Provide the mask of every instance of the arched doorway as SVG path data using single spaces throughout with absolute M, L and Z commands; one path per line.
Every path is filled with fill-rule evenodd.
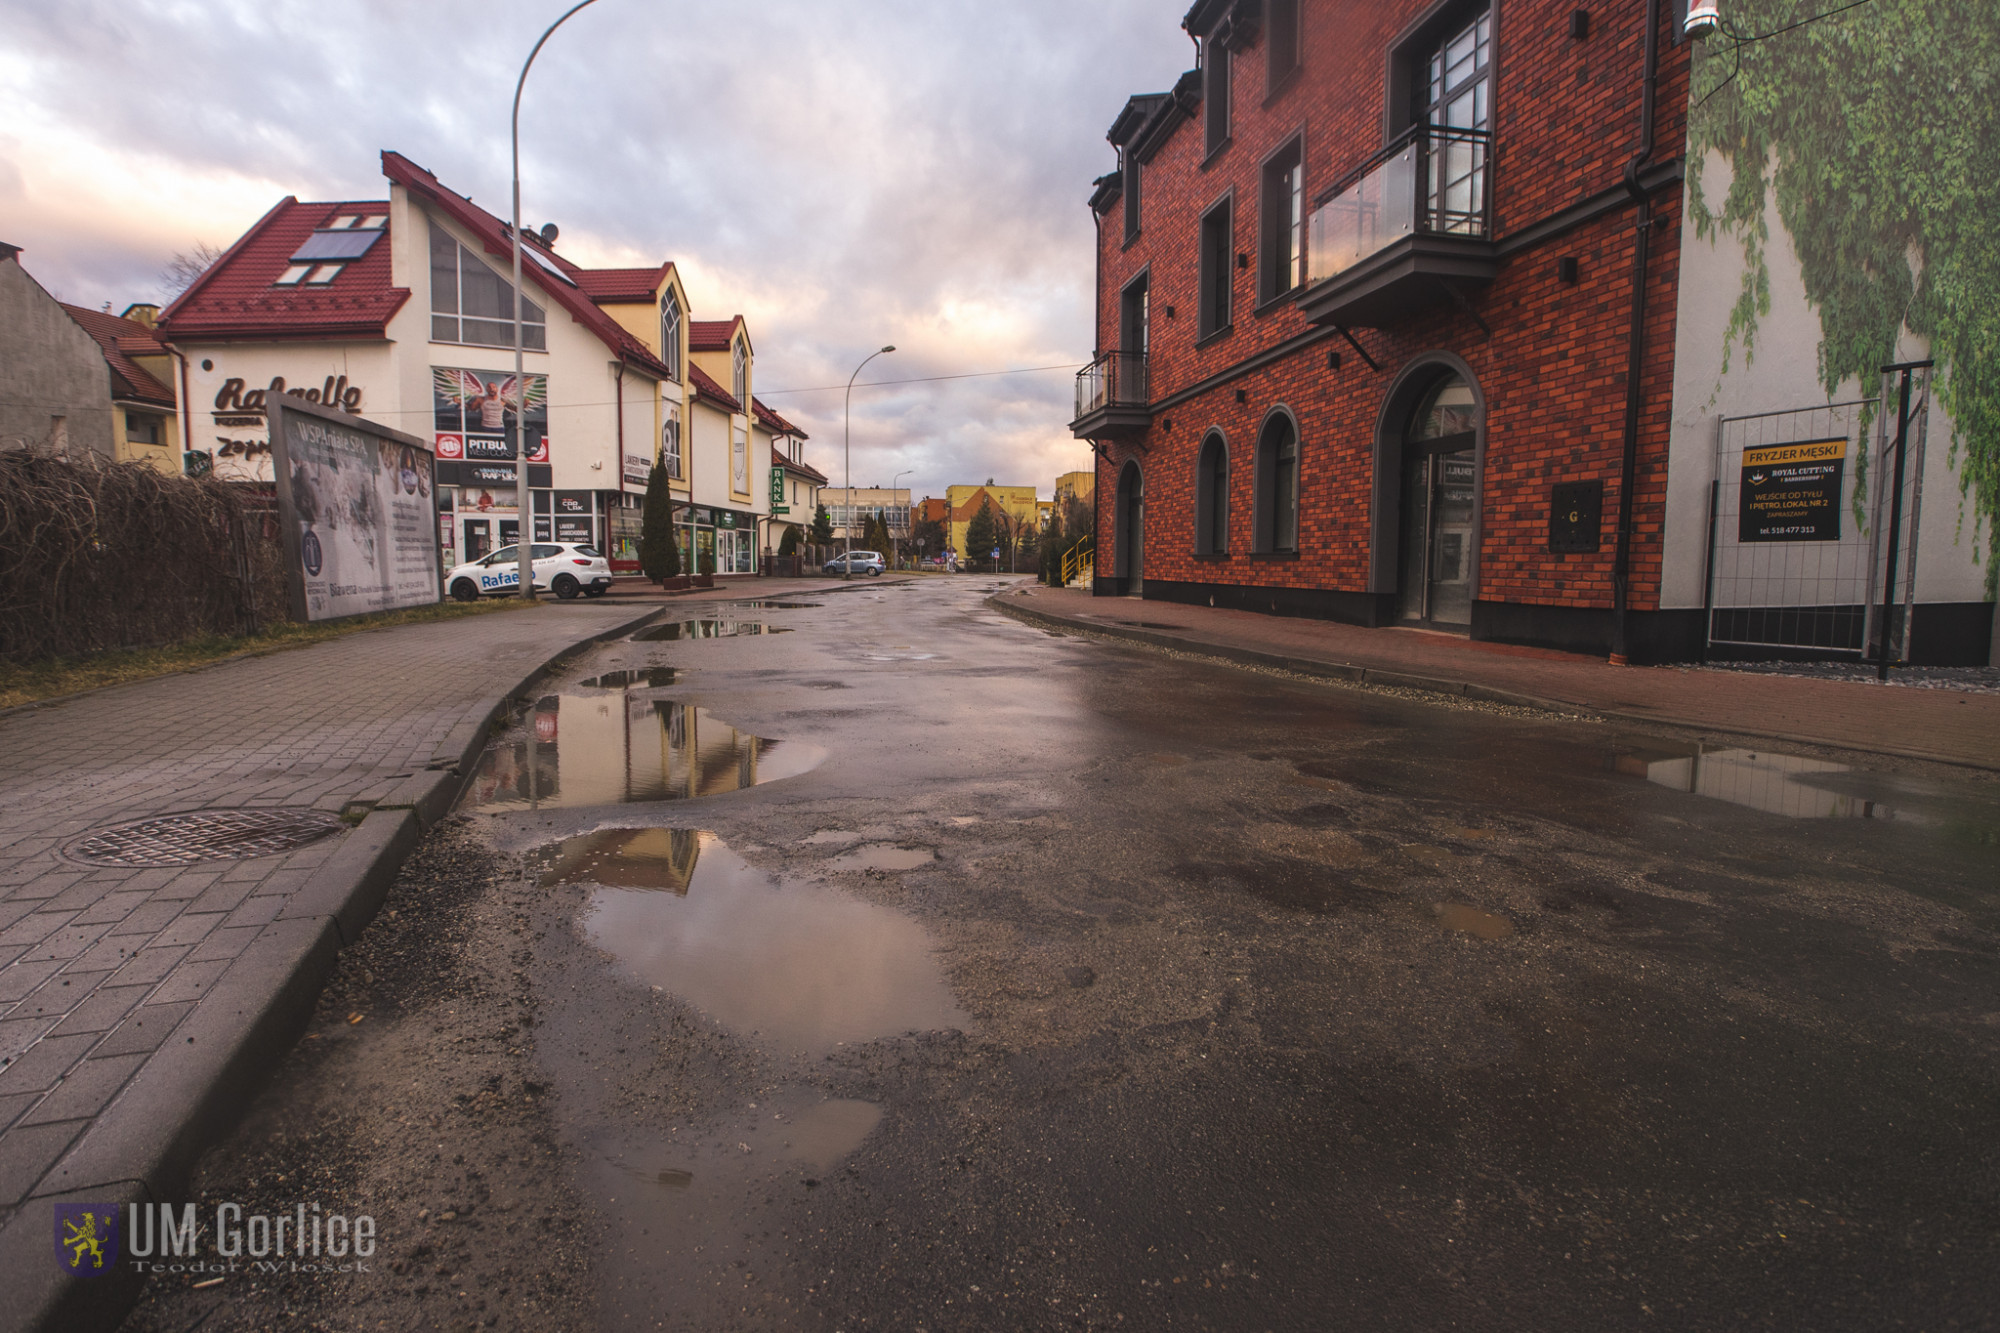
M 1481 411 L 1474 385 L 1464 376 L 1447 368 L 1420 394 L 1401 429 L 1396 615 L 1402 621 L 1456 628 L 1470 626 L 1476 557 L 1477 495 L 1477 452 Z
M 1144 559 L 1144 511 L 1143 476 L 1136 461 L 1127 461 L 1119 476 L 1115 511 L 1116 571 L 1124 595 L 1138 597 L 1143 595 Z

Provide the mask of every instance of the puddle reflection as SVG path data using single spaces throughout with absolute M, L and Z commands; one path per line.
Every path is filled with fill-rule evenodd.
M 675 684 L 677 668 L 661 666 L 610 672 L 580 681 L 580 686 L 587 688 L 612 689 L 645 688 L 661 688 Z
M 1762 811 L 1797 818 L 1851 818 L 1929 822 L 1908 807 L 1921 799 L 1886 778 L 1829 761 L 1743 748 L 1677 748 L 1666 742 L 1650 740 L 1613 745 L 1605 764 L 1613 772 L 1643 778 L 1654 784 Z
M 731 609 L 770 609 L 774 610 L 819 609 L 823 604 L 817 603 L 773 600 L 748 600 L 730 604 Z
M 719 720 L 698 706 L 620 694 L 561 694 L 540 698 L 527 721 L 527 739 L 502 741 L 482 754 L 461 807 L 485 814 L 540 806 L 567 807 L 694 798 L 734 791 L 804 773 L 824 760 L 824 751 L 813 745 L 755 737 Z
M 595 886 L 581 922 L 584 935 L 639 981 L 671 993 L 742 1034 L 778 1050 L 823 1053 L 844 1042 L 860 1042 L 916 1031 L 962 1028 L 968 1020 L 950 995 L 922 925 L 901 913 L 822 886 L 783 883 L 750 866 L 711 834 L 650 830 L 591 834 L 559 844 L 548 853 L 549 876 Z
M 744 622 L 714 619 L 698 619 L 660 624 L 640 631 L 630 637 L 635 641 L 656 642 L 787 633 L 790 629 L 753 622 Z

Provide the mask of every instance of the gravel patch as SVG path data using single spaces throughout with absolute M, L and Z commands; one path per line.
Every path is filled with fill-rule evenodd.
M 2000 694 L 2000 667 L 1896 667 L 1891 669 L 1888 685 L 1910 688 L 1953 690 L 1976 693 Z M 1709 662 L 1704 669 L 1817 679 L 1878 683 L 1875 665 L 1847 661 L 1799 663 L 1795 662 L 1746 662 Z

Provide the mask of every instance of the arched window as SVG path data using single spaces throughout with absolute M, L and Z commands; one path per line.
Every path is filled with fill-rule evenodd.
M 1255 549 L 1261 552 L 1289 552 L 1298 550 L 1299 437 L 1291 416 L 1282 411 L 1271 414 L 1260 433 L 1256 455 L 1256 514 Z
M 670 287 L 661 306 L 661 337 L 660 358 L 672 376 L 677 382 L 680 376 L 680 333 L 682 321 L 682 313 L 677 296 Z
M 1228 524 L 1229 486 L 1227 445 L 1221 431 L 1211 431 L 1204 440 L 1198 459 L 1195 490 L 1195 551 L 1199 554 L 1219 554 L 1227 551 L 1229 541 Z

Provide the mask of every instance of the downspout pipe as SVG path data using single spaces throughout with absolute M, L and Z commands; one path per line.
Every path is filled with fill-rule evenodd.
M 1647 0 L 1641 78 L 1641 136 L 1638 148 L 1623 170 L 1623 184 L 1635 206 L 1630 319 L 1618 510 L 1613 571 L 1613 633 L 1609 662 L 1613 665 L 1627 665 L 1632 535 L 1641 403 L 1641 381 L 1645 352 L 1646 284 L 1653 216 L 1650 197 L 1639 181 L 1639 172 L 1655 150 L 1658 64 L 1658 34 L 1661 23 L 1661 0 Z

